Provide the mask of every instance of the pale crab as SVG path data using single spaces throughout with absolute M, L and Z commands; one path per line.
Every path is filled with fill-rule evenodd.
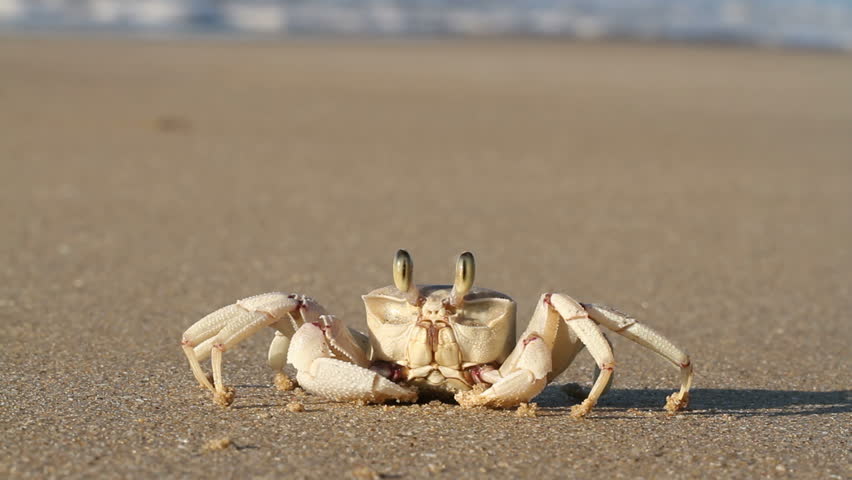
M 388 401 L 413 402 L 420 396 L 453 398 L 463 406 L 512 407 L 528 401 L 540 393 L 549 382 L 566 369 L 583 347 L 587 347 L 597 365 L 598 374 L 585 400 L 571 408 L 571 416 L 582 417 L 590 411 L 610 383 L 615 365 L 612 348 L 602 331 L 602 326 L 654 351 L 681 370 L 681 389 L 667 398 L 666 407 L 671 413 L 687 407 L 693 374 L 689 357 L 663 336 L 629 316 L 602 305 L 581 303 L 562 293 L 542 294 L 527 328 L 515 343 L 516 303 L 509 297 L 496 291 L 474 287 L 474 257 L 468 251 L 459 256 L 453 285 L 414 285 L 412 259 L 404 249 L 397 252 L 393 264 L 394 286 L 381 287 L 363 296 L 369 336 L 350 328 L 311 298 L 299 294 L 269 293 L 250 297 L 211 313 L 184 331 L 181 344 L 197 381 L 212 392 L 217 403 L 228 406 L 233 401 L 233 389 L 225 386 L 222 374 L 222 354 L 267 325 L 276 330 L 267 358 L 279 386 L 293 384 L 283 372 L 287 361 L 297 370 L 296 380 L 304 390 L 337 401 L 379 403 Z M 212 356 L 213 381 L 204 374 L 199 361 Z

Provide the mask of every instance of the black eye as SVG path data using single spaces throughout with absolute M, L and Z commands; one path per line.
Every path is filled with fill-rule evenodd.
M 401 249 L 396 252 L 393 265 L 393 274 L 395 286 L 402 292 L 408 292 L 411 288 L 413 276 L 413 263 L 411 257 L 407 251 Z
M 455 278 L 451 297 L 450 301 L 454 306 L 458 307 L 463 304 L 465 295 L 470 292 L 473 286 L 475 275 L 475 264 L 473 255 L 469 252 L 464 252 L 459 257 L 457 261 Z

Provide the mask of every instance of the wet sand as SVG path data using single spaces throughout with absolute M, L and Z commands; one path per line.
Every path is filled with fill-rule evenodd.
M 0 371 L 1 476 L 14 478 L 191 477 L 325 478 L 342 474 L 357 478 L 850 478 L 849 464 L 852 216 L 852 58 L 837 54 L 730 48 L 540 42 L 314 42 L 128 41 L 0 37 Z M 692 407 L 673 417 L 661 408 L 679 380 L 675 368 L 627 340 L 611 334 L 618 365 L 613 389 L 586 420 L 567 416 L 574 400 L 552 386 L 538 400 L 537 417 L 435 404 L 395 407 L 344 405 L 275 390 L 265 361 L 268 330 L 225 355 L 225 380 L 238 390 L 232 408 L 218 408 L 195 383 L 178 345 L 182 331 L 205 314 L 238 298 L 273 290 L 306 292 L 357 327 L 365 327 L 360 294 L 391 282 L 390 259 L 400 246 L 411 250 L 419 283 L 449 283 L 456 254 L 469 248 L 478 256 L 478 284 L 508 293 L 519 302 L 519 323 L 524 326 L 540 293 L 555 290 L 632 313 L 692 354 L 696 370 Z M 594 365 L 585 352 L 558 381 L 589 383 Z M 306 411 L 293 413 L 285 405 L 299 401 Z

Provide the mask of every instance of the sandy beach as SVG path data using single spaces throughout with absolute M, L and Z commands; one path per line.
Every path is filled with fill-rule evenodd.
M 320 41 L 130 40 L 0 36 L 0 380 L 0 476 L 6 478 L 713 478 L 850 478 L 850 314 L 852 310 L 852 57 L 835 53 L 718 47 L 527 41 Z M 556 291 L 630 312 L 689 352 L 697 369 L 691 409 L 671 417 L 661 407 L 679 382 L 676 368 L 618 335 L 611 335 L 617 363 L 613 388 L 586 420 L 573 420 L 567 413 L 576 401 L 552 385 L 538 399 L 537 417 L 435 404 L 384 407 L 342 404 L 275 390 L 265 358 L 270 329 L 225 354 L 225 380 L 238 391 L 232 408 L 218 408 L 195 382 L 179 346 L 182 331 L 205 314 L 245 296 L 276 290 L 308 293 L 356 327 L 365 328 L 361 294 L 392 282 L 390 264 L 397 247 L 411 251 L 418 283 L 451 283 L 455 256 L 468 249 L 477 255 L 477 284 L 507 293 L 518 302 L 519 324 L 524 327 L 541 292 Z M 556 382 L 591 383 L 594 362 L 585 352 Z M 215 450 L 207 443 L 226 438 L 231 444 Z M 306 411 L 293 413 L 285 406 L 298 400 Z

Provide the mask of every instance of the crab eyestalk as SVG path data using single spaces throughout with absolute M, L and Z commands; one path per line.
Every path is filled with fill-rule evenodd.
M 475 274 L 475 265 L 473 255 L 469 252 L 464 252 L 459 257 L 456 267 L 456 273 L 453 287 L 450 298 L 450 303 L 456 307 L 461 307 L 464 302 L 464 296 L 469 293 L 473 286 Z
M 401 249 L 396 252 L 393 264 L 393 271 L 394 283 L 398 290 L 404 294 L 407 301 L 413 305 L 416 305 L 419 298 L 419 293 L 416 286 L 413 281 L 413 263 L 411 257 L 407 251 Z

